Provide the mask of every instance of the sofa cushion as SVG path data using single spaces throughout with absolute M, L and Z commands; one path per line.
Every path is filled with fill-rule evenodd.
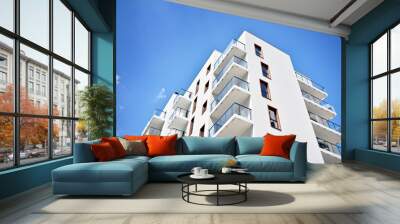
M 142 175 L 147 175 L 147 169 L 145 168 L 147 164 L 144 160 L 138 159 L 122 159 L 113 161 L 103 162 L 79 163 L 67 165 L 56 169 L 52 172 L 53 177 L 53 181 L 60 182 L 132 182 L 132 176 L 136 173 L 142 172 Z
M 155 171 L 159 171 L 168 172 L 172 171 L 177 172 L 190 172 L 193 167 L 202 167 L 214 172 L 218 171 L 226 164 L 229 159 L 236 159 L 230 155 L 222 155 L 210 154 L 208 155 L 184 155 L 164 156 L 154 157 L 149 160 L 149 170 L 154 172 Z
M 176 147 L 177 135 L 173 135 L 171 136 L 149 136 L 146 141 L 148 149 L 148 156 L 155 157 L 155 156 L 174 155 L 176 154 Z
M 117 137 L 104 137 L 102 138 L 101 139 L 102 143 L 105 142 L 109 143 L 112 147 L 114 151 L 117 158 L 121 158 L 126 156 L 127 154 L 123 146 Z
M 107 142 L 103 142 L 98 144 L 93 144 L 91 145 L 91 149 L 96 159 L 96 161 L 100 161 L 101 162 L 113 160 L 118 158 L 115 151 L 110 143 Z
M 238 161 L 241 168 L 247 168 L 249 172 L 292 172 L 293 170 L 293 164 L 291 160 L 286 159 L 282 157 L 274 156 L 270 156 L 250 155 L 239 155 L 235 157 Z
M 236 155 L 253 154 L 258 154 L 260 153 L 263 146 L 263 137 L 236 137 Z
M 100 140 L 95 140 L 91 141 L 75 143 L 74 147 L 73 160 L 74 163 L 94 162 L 96 161 L 96 159 L 92 151 L 91 150 L 91 145 L 93 144 L 97 144 L 101 142 Z
M 268 134 L 264 136 L 264 144 L 262 149 L 261 150 L 260 155 L 265 156 L 278 156 L 283 157 L 287 159 L 290 159 L 290 150 L 292 145 L 296 138 L 296 135 L 290 134 L 292 135 L 276 135 Z
M 212 137 L 214 138 L 208 137 L 181 137 L 178 142 L 178 150 L 177 154 L 193 155 L 206 154 L 218 154 L 235 155 L 235 142 L 233 137 Z

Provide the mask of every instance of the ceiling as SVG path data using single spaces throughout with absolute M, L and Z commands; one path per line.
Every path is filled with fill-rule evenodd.
M 170 0 L 173 2 L 201 8 L 257 19 L 316 31 L 346 37 L 351 33 L 350 26 L 378 5 L 384 0 Z

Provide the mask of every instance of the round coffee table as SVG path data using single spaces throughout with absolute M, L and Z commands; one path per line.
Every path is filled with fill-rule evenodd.
M 253 175 L 246 173 L 235 173 L 223 174 L 221 173 L 213 174 L 215 177 L 211 179 L 194 179 L 190 177 L 191 173 L 188 174 L 183 174 L 178 176 L 176 179 L 182 183 L 181 192 L 182 190 L 182 199 L 189 203 L 201 205 L 215 205 L 219 206 L 228 205 L 232 205 L 244 202 L 247 200 L 247 193 L 249 190 L 246 184 L 255 180 L 255 178 Z M 194 202 L 190 200 L 191 196 L 216 197 L 216 204 L 205 204 Z M 229 203 L 221 203 L 221 197 L 231 197 L 234 196 L 240 196 L 239 200 Z M 217 189 L 213 190 L 198 190 L 197 185 L 215 185 Z M 234 185 L 238 186 L 237 190 L 228 190 L 220 189 L 220 185 Z M 195 190 L 190 192 L 190 186 L 195 186 Z M 214 192 L 216 194 L 205 194 L 210 192 Z

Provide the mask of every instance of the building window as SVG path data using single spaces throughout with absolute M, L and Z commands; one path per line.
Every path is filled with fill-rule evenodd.
M 193 117 L 190 122 L 189 131 L 189 136 L 191 136 L 193 131 L 194 122 L 195 118 Z
M 202 109 L 202 114 L 204 114 L 204 113 L 207 109 L 207 102 L 206 100 L 203 104 Z
M 204 125 L 200 128 L 199 135 L 200 137 L 204 137 L 205 129 L 205 125 Z
M 261 61 L 262 74 L 264 77 L 271 78 L 270 75 L 269 66 L 266 64 L 262 62 Z
M 209 81 L 207 81 L 206 85 L 205 83 L 204 93 L 206 93 L 208 91 L 209 87 Z
M 261 80 L 260 81 L 261 94 L 264 98 L 271 99 L 269 87 L 268 83 Z
M 196 110 L 197 101 L 197 97 L 196 97 L 193 102 L 192 114 L 194 114 Z
M 6 169 L 72 155 L 74 142 L 87 139 L 85 125 L 80 123 L 80 108 L 73 109 L 74 104 L 79 105 L 80 91 L 90 84 L 90 31 L 68 4 L 68 1 L 58 0 L 41 0 L 31 1 L 15 1 L 18 5 L 19 13 L 14 13 L 14 3 L 7 7 L 0 3 L 2 13 L 12 24 L 6 26 L 1 18 L 0 26 L 5 29 L 0 29 L 0 72 L 4 66 L 8 66 L 5 72 L 9 87 L 0 92 L 0 105 L 0 124 L 4 124 L 3 130 L 0 134 L 0 170 Z M 56 103 L 59 96 L 64 103 L 60 108 Z M 15 65 L 19 65 L 19 74 L 14 74 Z M 62 79 L 64 83 L 63 87 L 58 86 L 58 79 Z M 19 87 L 15 86 L 14 75 L 19 81 Z M 53 89 L 49 90 L 51 79 L 53 83 Z M 34 13 L 34 9 L 40 9 L 40 13 Z M 12 58 L 17 58 L 20 60 L 16 62 Z M 18 112 L 14 111 L 15 107 L 19 108 Z M 19 90 L 19 94 L 15 94 L 15 90 Z M 0 73 L 0 82 L 3 77 Z M 14 43 L 19 43 L 17 48 Z M 13 20 L 19 23 L 13 24 Z M 76 88 L 71 88 L 73 84 Z M 13 98 L 18 95 L 18 99 Z M 11 0 L 6 2 L 15 2 Z M 53 105 L 49 104 L 53 101 Z
M 277 109 L 274 108 L 270 106 L 268 106 L 268 108 L 270 123 L 271 127 L 279 130 L 281 129 L 280 125 L 279 118 L 278 114 Z
M 255 53 L 258 57 L 263 58 L 263 54 L 261 46 L 260 46 L 256 44 L 254 44 L 255 49 Z
M 2 71 L 0 71 L 0 84 L 5 85 L 7 84 L 7 76 L 6 72 Z
M 388 30 L 369 46 L 371 54 L 370 60 L 371 72 L 370 77 L 371 115 L 370 113 L 371 149 L 395 153 L 400 153 L 400 91 L 398 87 L 400 86 L 400 23 L 394 27 Z
M 195 94 L 197 94 L 199 89 L 200 81 L 199 79 L 196 84 Z
M 211 64 L 209 64 L 206 70 L 206 74 L 208 74 L 211 70 Z

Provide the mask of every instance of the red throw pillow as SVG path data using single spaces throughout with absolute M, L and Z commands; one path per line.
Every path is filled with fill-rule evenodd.
M 115 155 L 119 158 L 124 157 L 126 156 L 126 152 L 123 146 L 120 142 L 118 138 L 116 137 L 103 137 L 101 140 L 101 142 L 106 142 L 110 143 L 110 144 L 115 152 Z
M 290 149 L 294 141 L 295 141 L 296 135 L 291 135 L 277 136 L 269 134 L 268 134 L 264 136 L 264 142 L 263 147 L 261 150 L 260 155 L 265 156 L 278 156 L 290 159 Z
M 116 159 L 117 157 L 113 148 L 111 144 L 107 142 L 103 142 L 98 144 L 93 144 L 91 145 L 91 149 L 97 161 L 103 162 L 104 161 L 108 161 Z
M 148 136 L 147 140 L 146 141 L 148 148 L 148 156 L 152 157 L 166 155 L 175 155 L 176 153 L 176 145 L 177 135 L 172 135 L 174 136 Z

